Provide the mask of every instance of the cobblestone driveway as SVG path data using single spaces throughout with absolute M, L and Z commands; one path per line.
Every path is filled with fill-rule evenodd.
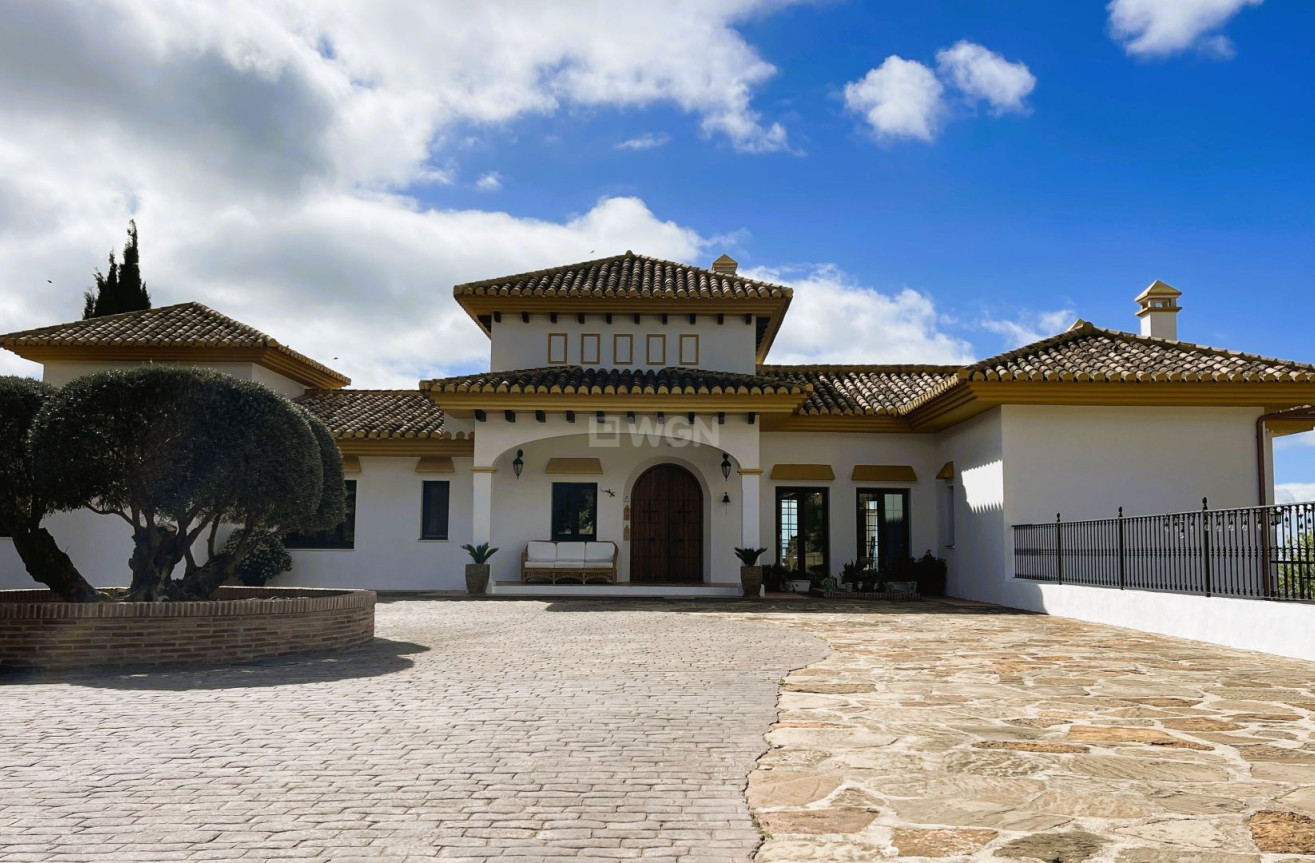
M 757 861 L 1013 860 L 1055 863 L 1265 863 L 1315 857 L 1315 665 L 1063 620 L 963 605 L 800 602 L 719 603 L 413 602 L 380 605 L 378 644 L 357 653 L 223 669 L 0 683 L 0 860 L 271 860 L 289 856 L 345 860 L 628 859 L 748 861 L 760 841 L 743 796 L 768 834 Z
M 744 785 L 776 712 L 777 681 L 790 669 L 822 658 L 824 645 L 804 632 L 662 611 L 663 603 L 412 602 L 379 605 L 377 645 L 354 653 L 209 671 L 89 676 L 62 682 L 0 682 L 0 861 L 86 860 L 169 861 L 300 858 L 389 860 L 530 859 L 747 861 L 760 841 L 744 800 Z

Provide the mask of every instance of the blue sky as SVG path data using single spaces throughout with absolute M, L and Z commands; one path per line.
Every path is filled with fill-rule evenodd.
M 487 362 L 487 344 L 450 301 L 451 284 L 625 250 L 705 264 L 727 250 L 752 274 L 791 283 L 799 296 L 773 361 L 951 361 L 988 355 L 1064 328 L 1078 315 L 1103 326 L 1135 329 L 1132 298 L 1156 277 L 1183 289 L 1182 339 L 1315 362 L 1309 327 L 1315 258 L 1312 167 L 1315 4 L 1256 0 L 1127 0 L 1076 2 L 702 0 L 684 3 L 517 2 L 332 4 L 244 0 L 184 10 L 138 0 L 8 6 L 0 14 L 0 259 L 14 286 L 0 294 L 3 330 L 75 317 L 90 274 L 133 216 L 142 230 L 144 267 L 158 303 L 200 299 L 350 373 L 358 386 L 404 386 L 418 377 L 472 371 Z M 1315 435 L 1283 443 L 1277 476 L 1315 491 Z M 0 357 L 0 371 L 32 371 L 18 361 Z

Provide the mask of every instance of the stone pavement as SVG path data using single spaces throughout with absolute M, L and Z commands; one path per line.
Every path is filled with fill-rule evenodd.
M 822 658 L 826 647 L 804 632 L 662 611 L 663 603 L 410 602 L 380 604 L 376 645 L 348 653 L 209 670 L 90 675 L 40 682 L 0 677 L 0 861 L 156 861 L 316 859 L 385 861 L 544 860 L 748 861 L 761 840 L 744 801 L 745 782 L 776 714 L 777 681 L 790 669 Z
M 676 860 L 757 861 L 985 860 L 1111 863 L 1273 863 L 1315 855 L 1315 665 L 1058 619 L 963 604 L 843 602 L 630 602 L 407 601 L 379 605 L 379 641 L 363 650 L 215 669 L 0 679 L 0 861 L 396 860 Z
M 788 675 L 782 688 L 780 718 L 767 738 L 772 747 L 750 778 L 749 801 L 768 836 L 757 861 L 996 860 L 1121 863 L 1244 863 L 1315 858 L 1315 664 L 1053 618 L 965 604 L 847 604 L 821 602 L 733 615 L 738 620 L 758 620 L 822 636 L 835 650 L 827 659 Z

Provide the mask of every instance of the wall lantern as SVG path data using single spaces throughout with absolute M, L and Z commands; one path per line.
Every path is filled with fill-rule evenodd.
M 516 457 L 512 463 L 512 467 L 514 474 L 518 479 L 521 475 L 524 467 L 523 450 L 518 449 Z
M 732 468 L 732 464 L 727 453 L 723 453 L 723 458 L 720 466 L 724 479 L 728 479 Z
M 725 504 L 730 504 L 731 500 L 728 492 L 723 494 L 722 503 Z

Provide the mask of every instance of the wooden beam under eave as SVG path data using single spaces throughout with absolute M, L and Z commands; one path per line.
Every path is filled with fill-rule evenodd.
M 474 441 L 472 437 L 462 439 L 440 438 L 405 438 L 383 439 L 358 438 L 340 439 L 335 441 L 342 456 L 366 457 L 403 457 L 412 458 L 428 456 L 446 456 L 456 458 L 474 458 Z

